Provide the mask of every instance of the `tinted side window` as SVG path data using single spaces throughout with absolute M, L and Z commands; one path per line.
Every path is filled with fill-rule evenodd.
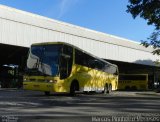
M 63 54 L 65 54 L 69 56 L 68 63 L 68 68 L 70 69 L 68 69 L 70 73 L 71 71 L 73 60 L 73 48 L 69 46 L 65 45 L 64 44 L 63 50 Z
M 97 59 L 93 57 L 78 50 L 76 50 L 75 53 L 75 63 L 80 65 L 87 66 L 87 67 L 95 69 L 104 71 L 105 63 L 100 60 Z
M 75 53 L 75 63 L 79 65 L 81 65 L 92 68 L 95 68 L 96 65 L 94 60 L 96 60 L 94 58 L 89 55 L 82 52 L 83 51 L 76 50 Z
M 119 79 L 122 80 L 146 80 L 146 76 L 144 75 L 119 75 Z
M 108 73 L 117 74 L 117 68 L 107 63 L 102 61 L 87 54 L 83 53 L 83 52 L 76 49 L 75 52 L 75 63 L 79 65 L 87 66 L 87 67 L 102 71 L 106 72 Z
M 118 75 L 118 72 L 116 67 L 109 64 L 105 64 L 105 66 L 104 71 L 108 73 L 115 74 L 113 75 Z
M 76 49 L 75 52 L 75 63 L 79 65 L 84 65 L 84 56 L 83 52 L 80 51 Z
M 95 60 L 96 68 L 99 70 L 104 71 L 105 64 L 103 64 L 105 63 L 99 60 Z
M 73 57 L 73 48 L 69 46 L 65 45 L 64 44 L 63 49 L 61 53 L 60 62 L 60 71 L 61 79 L 67 78 L 70 74 L 72 69 Z

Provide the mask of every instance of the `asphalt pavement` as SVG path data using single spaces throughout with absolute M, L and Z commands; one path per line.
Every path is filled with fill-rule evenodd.
M 160 93 L 156 93 L 151 91 L 145 92 L 147 91 L 141 92 L 133 92 L 117 91 L 106 95 L 98 93 L 86 94 L 82 94 L 80 93 L 73 97 L 66 94 L 52 94 L 49 96 L 45 96 L 43 92 L 33 91 L 29 91 L 13 89 L 0 89 L 0 120 L 2 121 L 6 120 L 23 121 L 33 120 L 34 121 L 58 121 L 56 120 L 63 121 L 84 121 L 121 121 L 119 120 L 125 121 L 129 120 L 142 121 L 160 121 Z

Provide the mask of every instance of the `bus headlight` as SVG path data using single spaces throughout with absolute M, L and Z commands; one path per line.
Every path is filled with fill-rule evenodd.
M 48 82 L 53 83 L 57 83 L 57 80 L 51 80 Z
M 45 80 L 45 82 L 50 83 L 57 83 L 57 80 Z
M 53 80 L 48 81 L 51 83 L 53 83 Z
M 26 79 L 25 77 L 23 80 L 24 82 L 28 80 Z

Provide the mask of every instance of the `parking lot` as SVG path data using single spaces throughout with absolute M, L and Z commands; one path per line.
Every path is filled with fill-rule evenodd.
M 53 94 L 49 96 L 45 96 L 42 92 L 32 91 L 19 90 L 13 89 L 1 89 L 0 92 L 0 114 L 2 119 L 6 118 L 6 117 L 10 118 L 17 117 L 18 119 L 22 117 L 23 118 L 27 119 L 31 118 L 35 118 L 44 119 L 49 118 L 53 119 L 58 117 L 59 119 L 63 119 L 63 117 L 72 117 L 70 118 L 79 117 L 83 117 L 92 121 L 97 118 L 93 118 L 93 117 L 102 116 L 124 116 L 136 116 L 134 117 L 141 116 L 145 116 L 160 117 L 160 93 L 148 92 L 119 92 L 117 91 L 107 95 L 101 94 L 94 94 L 96 93 L 90 94 L 79 94 L 76 96 L 72 97 L 66 94 Z

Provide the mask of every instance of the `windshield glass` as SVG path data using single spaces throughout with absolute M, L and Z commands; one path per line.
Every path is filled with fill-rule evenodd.
M 31 46 L 30 53 L 28 57 L 27 64 L 27 68 L 31 76 L 32 75 L 41 75 L 43 74 L 53 76 L 58 75 L 59 71 L 59 61 L 60 47 L 62 46 L 58 45 L 48 45 L 40 46 L 42 45 L 38 46 L 40 45 L 36 46 Z

